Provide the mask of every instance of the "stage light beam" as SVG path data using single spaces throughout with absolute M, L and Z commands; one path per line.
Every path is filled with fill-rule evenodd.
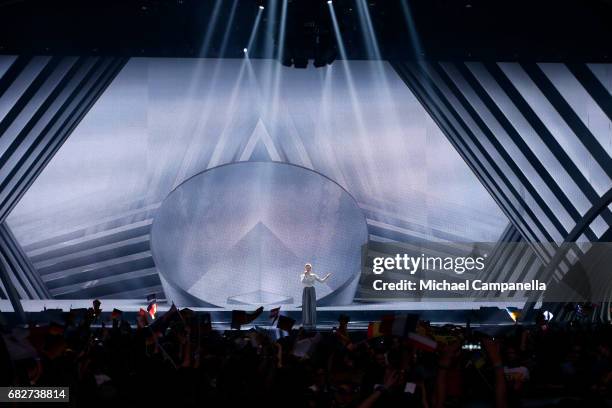
M 376 36 L 367 4 L 365 0 L 357 0 L 357 8 L 364 41 L 366 47 L 366 51 L 370 59 L 381 60 L 381 56 Z
M 272 81 L 271 98 L 271 119 L 275 122 L 277 117 L 280 97 L 279 94 L 282 71 L 282 65 L 280 62 L 283 58 L 283 54 L 285 46 L 285 38 L 287 19 L 287 14 L 288 0 L 282 0 L 281 9 L 281 14 L 279 30 L 278 48 L 276 58 L 278 62 L 274 65 L 275 67 Z
M 200 50 L 199 55 L 201 57 L 206 57 L 210 47 L 210 44 L 215 33 L 219 17 L 221 7 L 223 0 L 216 0 L 215 4 L 210 17 L 208 21 L 207 28 Z
M 333 5 L 328 4 L 339 53 L 342 61 L 337 61 L 342 64 L 349 94 L 354 117 L 357 124 L 358 134 L 356 141 L 364 151 L 369 151 L 370 149 L 366 126 L 363 120 L 363 113 L 360 101 L 358 96 L 356 90 L 351 71 L 349 67 L 347 55 L 342 36 L 336 16 Z M 371 155 L 367 155 L 365 161 L 365 165 L 357 170 L 358 173 L 367 173 L 371 174 L 376 165 L 372 159 Z M 379 189 L 376 184 L 369 182 L 366 174 L 360 174 L 358 179 L 363 181 L 362 188 L 376 193 Z
M 286 33 L 287 15 L 288 0 L 283 0 L 281 11 L 281 17 L 279 33 L 279 42 L 278 53 L 277 60 L 282 61 L 284 50 L 286 37 Z
M 239 0 L 234 0 L 231 8 L 230 13 L 222 40 L 219 56 L 222 58 L 225 56 L 225 53 L 233 25 L 234 20 L 238 3 Z
M 248 42 L 247 47 L 244 49 L 248 50 L 251 49 L 258 31 L 258 29 L 262 16 L 263 12 L 263 8 L 261 7 L 260 7 L 257 13 L 255 20 Z M 245 52 L 245 56 L 247 55 Z
M 422 60 L 424 54 L 423 49 L 421 45 L 420 39 L 416 31 L 415 21 L 413 18 L 411 10 L 406 0 L 401 0 L 401 5 L 404 16 L 410 36 L 410 40 L 416 60 Z
M 340 31 L 339 26 L 333 6 L 329 1 L 328 3 L 328 7 L 330 11 L 330 15 L 332 22 L 333 27 L 337 42 L 339 52 L 342 59 L 346 61 L 347 57 L 345 48 L 343 43 L 342 36 Z

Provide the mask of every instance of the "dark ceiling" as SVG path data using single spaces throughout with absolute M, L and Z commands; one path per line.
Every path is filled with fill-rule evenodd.
M 550 61 L 576 59 L 584 61 L 609 61 L 612 55 L 612 0 L 461 0 L 367 0 L 383 58 L 414 58 L 415 53 L 429 59 L 526 60 Z M 8 0 L 0 1 L 0 54 L 67 54 L 82 55 L 95 54 L 141 56 L 188 57 L 203 56 L 218 57 L 234 3 L 236 11 L 230 30 L 224 57 L 241 57 L 249 38 L 259 3 L 254 0 Z M 357 0 L 333 0 L 349 58 L 368 58 L 356 7 Z M 265 12 L 250 57 L 262 57 L 267 26 L 279 21 L 280 10 L 274 17 Z M 215 30 L 206 51 L 201 49 L 207 29 L 211 24 L 211 13 L 218 1 L 220 6 Z M 288 0 L 293 5 L 301 3 L 303 8 L 319 7 L 326 12 L 326 0 Z M 402 1 L 410 8 L 417 38 L 409 31 Z M 278 28 L 271 37 L 273 43 L 278 43 Z

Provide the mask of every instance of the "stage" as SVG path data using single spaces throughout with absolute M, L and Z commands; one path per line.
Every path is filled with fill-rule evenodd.
M 418 315 L 419 319 L 429 321 L 435 325 L 465 325 L 468 320 L 473 327 L 495 325 L 510 325 L 514 323 L 505 309 L 509 307 L 523 308 L 521 304 L 494 302 L 427 301 L 429 302 L 411 302 L 376 304 L 363 304 L 347 306 L 317 307 L 317 329 L 326 330 L 337 327 L 339 315 L 350 316 L 349 330 L 365 330 L 370 322 L 379 321 L 385 316 L 409 313 Z M 58 320 L 62 312 L 67 312 L 71 309 L 90 308 L 92 305 L 90 300 L 50 300 L 45 301 L 24 301 L 23 306 L 29 321 L 43 324 Z M 114 307 L 122 311 L 126 320 L 135 322 L 138 310 L 147 308 L 147 301 L 117 299 L 101 299 L 103 312 L 101 322 L 110 322 L 110 313 Z M 209 313 L 214 329 L 225 330 L 230 328 L 232 310 L 219 308 L 188 307 L 198 314 Z M 243 326 L 243 330 L 253 327 L 270 328 L 269 310 L 275 306 L 265 307 L 263 314 L 250 324 Z M 279 313 L 296 320 L 296 327 L 300 327 L 301 317 L 301 307 L 282 307 Z M 158 304 L 158 318 L 170 308 L 169 304 L 162 302 Z M 11 309 L 8 301 L 0 301 L 0 310 L 6 311 Z M 250 308 L 235 308 L 249 312 L 255 310 L 257 305 Z M 4 312 L 11 321 L 13 314 Z
M 612 260 L 612 126 L 609 99 L 610 61 L 563 60 L 556 57 L 546 63 L 527 63 L 520 58 L 473 54 L 413 59 L 378 47 L 374 27 L 392 27 L 404 53 L 405 38 L 415 39 L 407 9 L 388 1 L 355 13 L 336 2 L 305 2 L 313 21 L 296 23 L 298 1 L 269 7 L 217 1 L 210 9 L 206 49 L 171 56 L 148 51 L 91 55 L 92 49 L 19 53 L 19 47 L 0 55 L 0 153 L 0 311 L 15 314 L 89 307 L 93 299 L 102 299 L 102 309 L 134 313 L 147 306 L 147 296 L 157 296 L 160 313 L 173 304 L 211 315 L 219 326 L 227 323 L 232 310 L 281 307 L 281 312 L 300 321 L 303 287 L 299 277 L 308 262 L 316 274 L 332 278 L 315 284 L 319 323 L 332 326 L 340 313 L 349 315 L 356 328 L 390 313 L 416 313 L 435 324 L 462 323 L 484 308 L 502 324 L 509 320 L 507 308 L 528 309 L 550 302 L 596 303 L 603 319 L 610 320 L 610 285 L 608 266 Z M 286 35 L 274 27 L 316 27 L 316 42 L 310 31 Z M 234 12 L 240 23 L 225 23 Z M 296 50 L 306 44 L 327 47 Z

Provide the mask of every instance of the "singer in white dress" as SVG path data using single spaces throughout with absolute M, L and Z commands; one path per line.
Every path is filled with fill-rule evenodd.
M 302 300 L 302 325 L 306 328 L 316 328 L 316 294 L 314 286 L 316 282 L 325 282 L 332 275 L 329 273 L 322 279 L 312 272 L 312 265 L 308 262 L 305 266 L 304 271 L 301 275 L 301 282 L 304 286 Z

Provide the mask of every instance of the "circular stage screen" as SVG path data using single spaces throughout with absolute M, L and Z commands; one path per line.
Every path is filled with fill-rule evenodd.
M 300 305 L 302 288 L 299 277 L 306 262 L 312 263 L 314 272 L 321 276 L 329 272 L 333 276 L 326 282 L 315 287 L 321 304 L 338 305 L 351 303 L 358 283 L 362 261 L 362 251 L 369 237 L 364 216 L 354 199 L 340 186 L 323 175 L 299 166 L 274 162 L 239 162 L 210 169 L 191 177 L 173 190 L 163 202 L 154 219 L 151 236 L 152 251 L 167 297 L 181 306 L 214 306 L 234 308 L 238 305 Z

